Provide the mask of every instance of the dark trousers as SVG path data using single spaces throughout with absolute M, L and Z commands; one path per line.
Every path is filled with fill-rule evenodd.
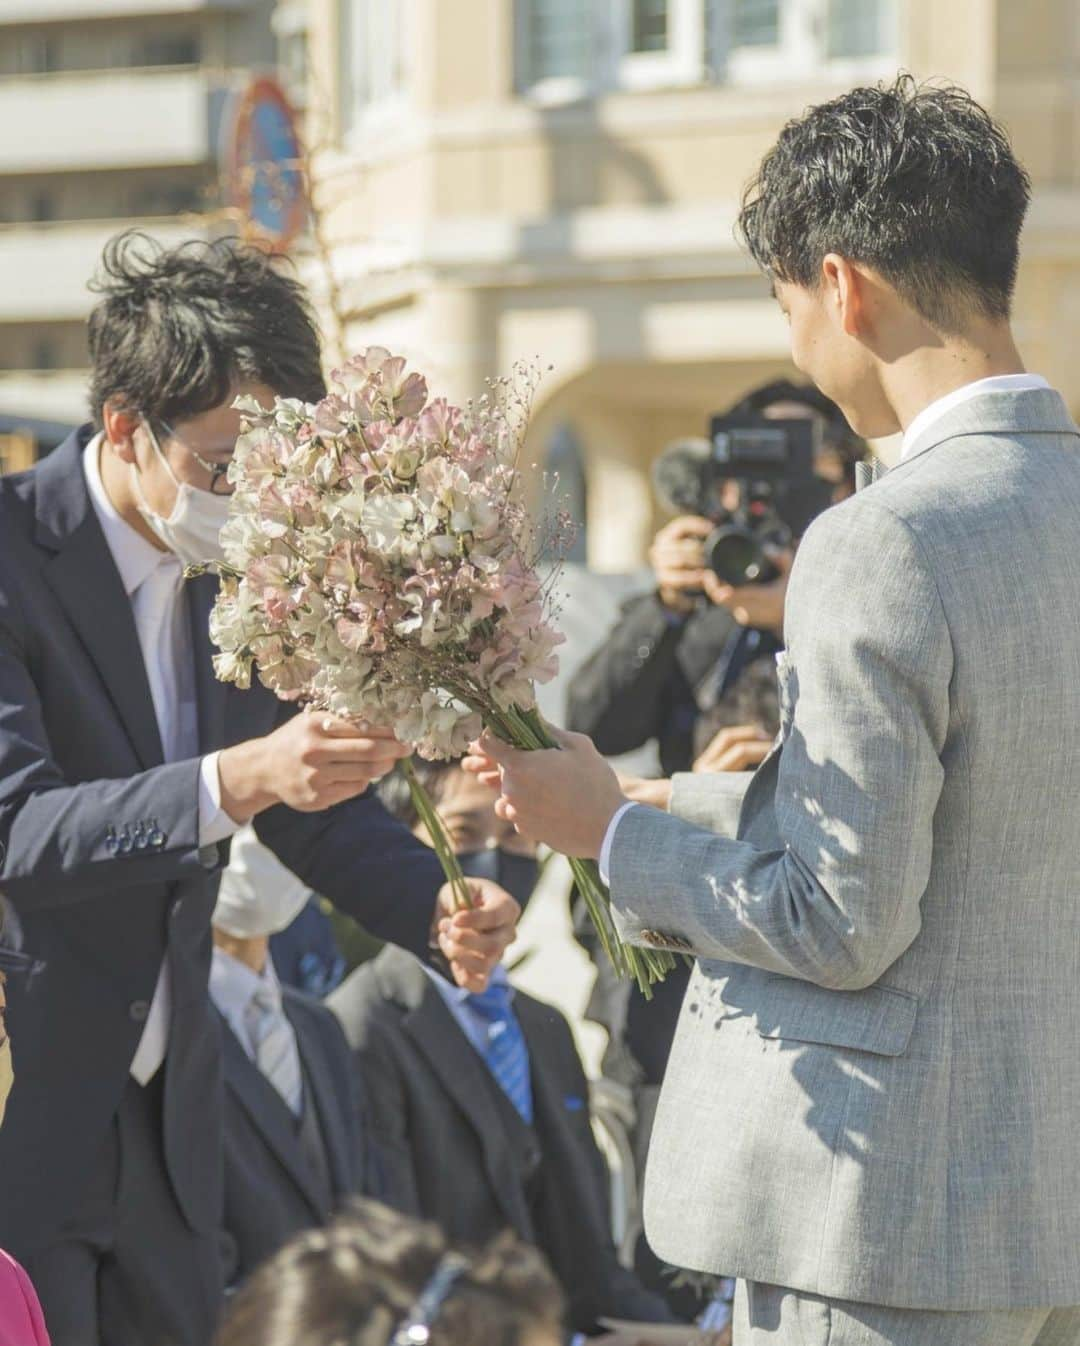
M 163 1069 L 159 1071 L 145 1088 L 129 1078 L 119 1109 L 85 1187 L 51 1244 L 25 1261 L 42 1303 L 53 1346 L 209 1346 L 223 1295 L 217 1232 L 196 1233 L 181 1214 L 166 1170 L 162 1136 Z

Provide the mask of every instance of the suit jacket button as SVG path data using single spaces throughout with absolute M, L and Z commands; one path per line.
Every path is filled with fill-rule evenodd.
M 128 1012 L 130 1019 L 135 1022 L 145 1022 L 150 1012 L 150 1002 L 145 1000 L 137 1000 L 130 1003 Z

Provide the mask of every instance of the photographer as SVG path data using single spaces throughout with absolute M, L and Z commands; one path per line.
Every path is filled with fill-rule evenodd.
M 772 658 L 779 649 L 790 552 L 772 554 L 780 575 L 766 584 L 727 586 L 705 565 L 703 543 L 717 523 L 700 515 L 682 514 L 659 531 L 649 554 L 657 588 L 626 602 L 615 629 L 572 679 L 568 690 L 567 725 L 591 737 L 601 752 L 611 756 L 629 752 L 655 737 L 664 776 L 692 768 L 695 733 L 699 718 L 727 698 L 744 670 L 758 658 Z M 854 490 L 854 466 L 865 446 L 853 434 L 836 405 L 813 388 L 779 380 L 760 387 L 732 407 L 727 418 L 812 419 L 819 431 L 814 473 L 832 484 L 834 502 Z M 731 491 L 724 491 L 720 503 L 729 510 L 734 500 Z

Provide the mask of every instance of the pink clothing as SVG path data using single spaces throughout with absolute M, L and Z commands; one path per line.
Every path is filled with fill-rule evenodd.
M 23 1268 L 6 1253 L 0 1250 L 0 1346 L 50 1346 L 50 1341 L 37 1295 L 29 1278 Z

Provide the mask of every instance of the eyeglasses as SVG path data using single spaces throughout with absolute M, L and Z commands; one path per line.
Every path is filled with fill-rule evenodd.
M 19 980 L 25 987 L 29 987 L 32 982 L 46 967 L 46 962 L 30 955 L 10 948 L 0 943 L 0 973 L 6 977 Z
M 205 458 L 177 432 L 173 426 L 164 420 L 159 420 L 158 424 L 168 437 L 175 439 L 184 446 L 199 464 L 210 476 L 210 493 L 224 495 L 229 494 L 228 472 L 232 459 L 221 462 L 210 461 Z

